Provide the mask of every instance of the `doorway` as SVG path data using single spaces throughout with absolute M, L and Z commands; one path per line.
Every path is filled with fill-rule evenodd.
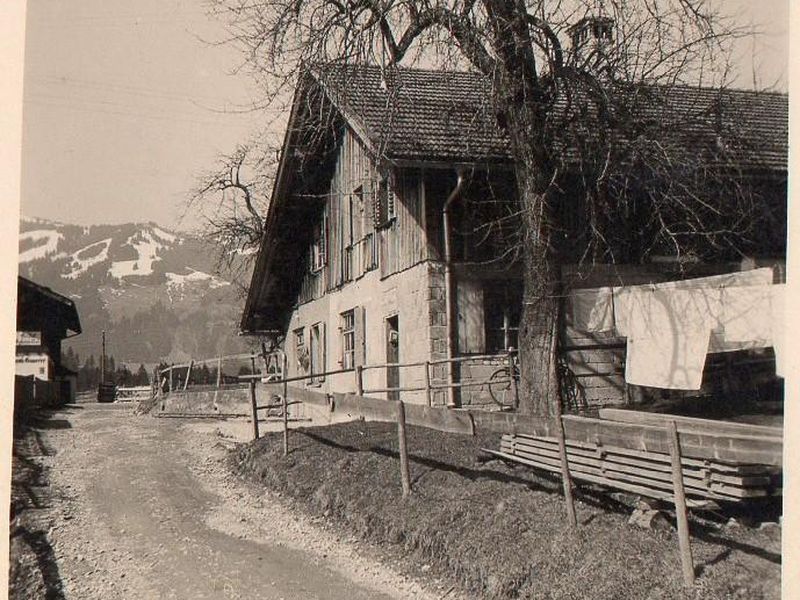
M 399 343 L 399 322 L 398 315 L 394 315 L 386 318 L 386 362 L 393 366 L 387 366 L 386 377 L 386 387 L 392 390 L 387 393 L 388 399 L 396 401 L 400 399 L 400 391 L 391 389 L 400 387 L 400 367 L 395 365 L 400 362 Z

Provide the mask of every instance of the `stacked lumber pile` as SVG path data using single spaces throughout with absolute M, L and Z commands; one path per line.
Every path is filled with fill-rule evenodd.
M 763 456 L 754 450 L 753 459 L 749 461 L 746 452 L 748 441 L 752 440 L 754 448 L 763 448 L 764 442 L 769 441 L 779 447 L 783 444 L 781 428 L 766 427 L 612 409 L 605 409 L 601 411 L 601 420 L 615 425 L 621 422 L 640 426 L 646 429 L 661 428 L 670 420 L 675 420 L 679 434 L 712 436 L 723 445 L 728 441 L 738 447 L 738 461 L 731 462 L 708 456 L 693 457 L 691 448 L 681 456 L 683 479 L 688 505 L 697 506 L 710 501 L 738 502 L 780 494 L 780 466 L 758 463 Z M 566 447 L 570 473 L 575 480 L 602 485 L 647 497 L 670 501 L 674 498 L 670 454 L 649 449 L 615 446 L 585 439 L 572 439 L 567 435 Z M 491 452 L 503 458 L 555 473 L 562 472 L 557 437 L 518 433 L 502 435 L 499 452 Z

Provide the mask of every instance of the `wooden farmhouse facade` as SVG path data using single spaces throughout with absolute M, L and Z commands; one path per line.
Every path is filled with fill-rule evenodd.
M 244 333 L 271 335 L 281 343 L 288 357 L 289 376 L 308 375 L 307 384 L 321 391 L 355 392 L 359 384 L 367 395 L 395 397 L 387 388 L 417 388 L 403 393 L 403 400 L 443 404 L 453 400 L 465 404 L 485 401 L 480 387 L 466 388 L 450 398 L 442 386 L 430 398 L 423 389 L 432 379 L 442 385 L 452 380 L 485 379 L 504 362 L 506 349 L 516 346 L 522 301 L 522 283 L 516 255 L 519 216 L 511 158 L 506 141 L 484 101 L 487 85 L 477 74 L 401 69 L 384 74 L 379 68 L 361 67 L 351 72 L 345 69 L 309 70 L 296 91 L 265 228 L 241 324 Z M 581 363 L 592 362 L 593 377 L 584 380 L 593 401 L 612 404 L 624 397 L 620 357 L 625 344 L 608 337 L 601 339 L 566 330 L 564 343 L 577 374 Z M 742 95 L 752 110 L 741 118 L 759 118 L 774 144 L 764 171 L 777 207 L 777 224 L 785 220 L 786 141 L 787 98 L 778 94 Z M 670 279 L 675 276 L 667 265 L 596 268 L 584 276 L 582 286 Z M 492 355 L 452 368 L 435 361 L 453 357 Z M 739 262 L 727 260 L 699 273 L 739 269 Z M 780 262 L 784 249 L 767 243 L 762 254 Z M 564 274 L 581 272 L 585 269 L 566 265 Z M 361 382 L 353 375 L 359 366 Z
M 55 405 L 73 401 L 76 389 L 76 373 L 63 366 L 61 362 L 63 340 L 81 333 L 81 324 L 75 303 L 70 299 L 21 276 L 18 279 L 17 297 L 16 346 L 16 375 L 15 400 L 18 404 Z

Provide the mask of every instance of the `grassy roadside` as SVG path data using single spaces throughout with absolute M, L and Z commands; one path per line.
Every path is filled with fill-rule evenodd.
M 757 529 L 719 525 L 707 520 L 692 522 L 694 562 L 700 577 L 692 590 L 683 589 L 677 552 L 677 534 L 671 530 L 644 530 L 627 525 L 630 508 L 609 495 L 584 489 L 577 495 L 579 528 L 572 532 L 566 525 L 559 481 L 523 467 L 512 467 L 498 461 L 479 462 L 479 447 L 497 447 L 497 437 L 449 435 L 409 426 L 408 437 L 414 494 L 403 500 L 400 487 L 396 431 L 393 425 L 357 422 L 324 428 L 300 430 L 291 436 L 291 454 L 283 458 L 280 434 L 272 434 L 234 449 L 229 457 L 232 470 L 293 500 L 299 508 L 312 515 L 325 517 L 335 529 L 371 542 L 407 568 L 437 574 L 478 598 L 780 598 L 780 530 L 776 527 Z

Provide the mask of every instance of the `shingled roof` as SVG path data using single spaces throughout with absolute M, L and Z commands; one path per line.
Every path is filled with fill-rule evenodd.
M 311 70 L 312 77 L 351 126 L 376 153 L 389 160 L 449 162 L 486 162 L 507 161 L 511 159 L 508 140 L 497 124 L 488 101 L 490 90 L 488 81 L 479 73 L 396 68 L 384 70 L 371 66 L 343 66 L 335 65 Z M 669 124 L 664 130 L 673 131 L 688 143 L 695 144 L 700 137 L 712 144 L 716 139 L 716 131 L 721 125 L 737 132 L 740 148 L 737 154 L 737 167 L 785 170 L 787 166 L 788 144 L 788 95 L 778 93 L 679 86 L 662 87 L 649 86 L 647 101 L 639 104 L 644 113 L 640 118 L 660 119 Z
M 346 67 L 337 66 L 313 71 L 314 79 L 323 87 L 331 101 L 357 131 L 366 137 L 366 142 L 388 159 L 453 162 L 469 162 L 477 160 L 503 161 L 511 159 L 507 138 L 499 129 L 487 101 L 490 92 L 487 80 L 476 73 L 395 68 L 386 71 L 370 66 Z
M 491 108 L 489 82 L 479 73 L 396 68 L 384 70 L 370 66 L 329 65 L 310 69 L 298 84 L 265 226 L 265 230 L 241 322 L 242 331 L 279 330 L 296 296 L 298 280 L 285 276 L 303 262 L 303 235 L 286 223 L 311 223 L 319 205 L 307 197 L 297 198 L 298 187 L 316 175 L 324 161 L 321 155 L 334 148 L 338 127 L 319 127 L 317 120 L 331 112 L 319 109 L 327 104 L 338 116 L 336 123 L 349 126 L 378 161 L 408 165 L 511 164 L 510 145 Z M 672 86 L 664 87 L 636 88 L 640 121 L 652 121 L 680 147 L 694 148 L 700 143 L 712 151 L 721 141 L 716 132 L 722 130 L 737 132 L 737 144 L 732 154 L 737 168 L 776 172 L 785 177 L 788 161 L 788 98 L 785 94 Z

